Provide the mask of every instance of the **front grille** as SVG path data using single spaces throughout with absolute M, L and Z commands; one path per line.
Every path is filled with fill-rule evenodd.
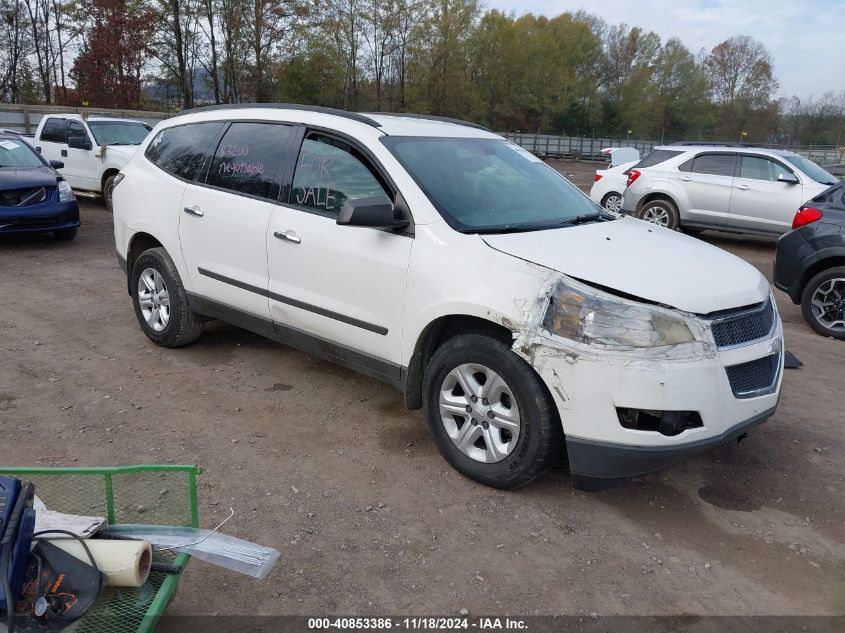
M 48 196 L 48 188 L 43 186 L 41 187 L 6 190 L 0 190 L 0 207 L 23 207 L 38 204 L 44 201 Z
M 775 353 L 768 356 L 725 368 L 730 385 L 735 397 L 740 398 L 747 398 L 772 392 L 777 381 L 780 364 L 780 353 Z
M 743 311 L 734 315 L 726 316 L 713 321 L 711 327 L 716 344 L 720 348 L 738 345 L 765 338 L 771 333 L 775 322 L 775 313 L 771 296 L 764 304 L 757 308 Z

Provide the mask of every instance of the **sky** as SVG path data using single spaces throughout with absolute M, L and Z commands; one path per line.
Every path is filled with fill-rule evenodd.
M 773 56 L 775 75 L 780 85 L 778 96 L 818 97 L 828 91 L 845 92 L 845 53 L 841 44 L 845 33 L 845 0 L 592 0 L 486 0 L 486 7 L 519 14 L 530 13 L 552 16 L 581 9 L 598 16 L 611 25 L 622 23 L 656 32 L 664 42 L 671 37 L 677 37 L 696 55 L 702 47 L 708 50 L 731 35 L 747 34 L 763 42 Z

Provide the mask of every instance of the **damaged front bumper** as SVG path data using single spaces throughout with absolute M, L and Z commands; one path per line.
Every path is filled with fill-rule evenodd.
M 536 369 L 556 403 L 565 436 L 571 475 L 575 487 L 592 491 L 612 487 L 634 477 L 657 472 L 683 459 L 739 437 L 775 414 L 783 375 L 783 327 L 773 306 L 770 329 L 758 338 L 735 345 L 717 345 L 711 327 L 712 321 L 695 315 L 621 298 L 567 278 L 553 281 L 546 287 L 545 300 L 535 303 L 525 329 L 517 337 L 512 348 Z M 590 295 L 584 300 L 572 296 L 572 290 Z M 689 329 L 688 335 L 678 323 L 665 320 L 681 320 Z M 572 339 L 550 333 L 554 330 L 572 335 Z M 662 343 L 649 346 L 649 339 Z M 657 333 L 651 334 L 651 320 Z M 662 344 L 669 340 L 682 342 Z

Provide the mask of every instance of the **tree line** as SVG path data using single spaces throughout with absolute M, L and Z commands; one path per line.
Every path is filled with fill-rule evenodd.
M 0 0 L 0 101 L 133 109 L 179 110 L 210 103 L 293 102 L 364 111 L 414 111 L 474 120 L 500 131 L 680 140 L 711 139 L 800 144 L 838 144 L 845 141 L 845 94 L 824 93 L 819 99 L 776 98 L 778 87 L 770 54 L 763 44 L 746 35 L 731 36 L 708 51 L 691 51 L 677 37 L 662 41 L 658 34 L 623 24 L 612 25 L 586 12 L 564 13 L 554 18 L 486 10 L 480 0 Z

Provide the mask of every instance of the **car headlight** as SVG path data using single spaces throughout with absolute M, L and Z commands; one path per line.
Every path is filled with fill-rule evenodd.
M 560 280 L 553 289 L 543 324 L 544 328 L 555 335 L 582 343 L 596 343 L 613 347 L 646 348 L 674 345 L 696 341 L 693 334 L 685 321 L 681 318 L 673 316 L 665 310 L 614 297 L 609 294 L 569 280 Z
M 59 180 L 58 182 L 59 202 L 69 202 L 75 200 L 75 196 L 69 184 L 66 180 Z

